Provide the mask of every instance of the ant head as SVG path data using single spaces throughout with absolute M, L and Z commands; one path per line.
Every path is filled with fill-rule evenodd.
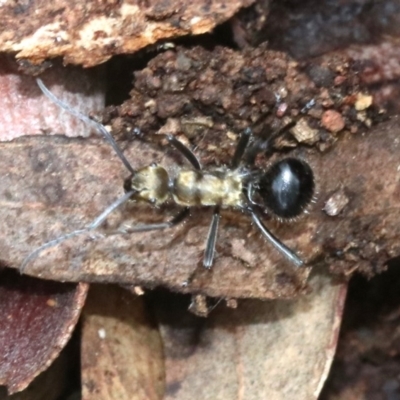
M 306 162 L 296 158 L 287 158 L 273 164 L 263 175 L 258 184 L 258 194 L 261 198 L 264 206 L 279 218 L 288 219 L 294 218 L 300 215 L 312 200 L 315 186 L 313 173 L 311 168 Z

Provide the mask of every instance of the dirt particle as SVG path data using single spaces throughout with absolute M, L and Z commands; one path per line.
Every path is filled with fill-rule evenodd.
M 305 143 L 311 145 L 315 143 L 319 140 L 319 133 L 317 129 L 314 129 L 309 126 L 307 121 L 304 117 L 297 122 L 297 123 L 292 129 L 291 131 L 290 131 L 297 141 L 301 143 Z
M 357 95 L 357 99 L 355 103 L 355 107 L 357 111 L 361 111 L 366 109 L 370 107 L 371 106 L 373 101 L 373 97 L 370 95 L 366 95 L 362 93 L 360 93 Z
M 329 69 L 325 67 L 317 65 L 311 65 L 307 72 L 311 79 L 317 86 L 322 87 L 326 87 L 328 88 L 333 84 L 334 80 L 334 73 Z
M 198 135 L 203 133 L 205 129 L 212 128 L 214 124 L 212 117 L 202 116 L 190 118 L 184 116 L 181 120 L 182 129 L 186 136 L 190 138 L 194 138 Z
M 344 129 L 345 125 L 345 121 L 340 113 L 334 110 L 328 110 L 323 113 L 321 121 L 321 125 L 329 131 L 335 133 L 339 132 Z
M 345 192 L 343 188 L 340 188 L 330 196 L 328 200 L 327 200 L 323 209 L 327 215 L 332 216 L 337 216 L 345 207 L 348 203 L 349 199 Z

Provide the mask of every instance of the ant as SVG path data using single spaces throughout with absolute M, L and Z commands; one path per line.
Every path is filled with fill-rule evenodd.
M 295 122 L 288 123 L 265 140 L 259 140 L 251 144 L 252 131 L 249 127 L 241 134 L 230 165 L 226 166 L 202 168 L 198 159 L 192 151 L 172 135 L 162 135 L 173 148 L 186 158 L 191 167 L 180 168 L 174 176 L 170 175 L 165 168 L 154 163 L 136 170 L 130 165 L 113 137 L 102 124 L 71 108 L 53 95 L 44 84 L 41 79 L 37 78 L 37 83 L 42 92 L 54 103 L 87 124 L 95 127 L 112 147 L 130 174 L 124 183 L 125 194 L 108 207 L 86 227 L 66 234 L 42 245 L 27 256 L 20 267 L 22 273 L 29 262 L 45 249 L 56 245 L 72 237 L 92 231 L 99 227 L 115 209 L 130 200 L 137 201 L 144 201 L 156 206 L 172 201 L 183 209 L 169 221 L 130 227 L 111 234 L 123 234 L 168 229 L 188 218 L 192 207 L 213 207 L 213 213 L 206 241 L 203 264 L 206 269 L 210 269 L 214 262 L 221 208 L 233 208 L 248 214 L 263 236 L 285 257 L 297 267 L 304 266 L 303 260 L 269 231 L 261 220 L 260 213 L 269 213 L 281 219 L 292 219 L 300 215 L 313 199 L 315 184 L 312 169 L 304 160 L 291 157 L 285 158 L 274 163 L 266 170 L 254 166 L 256 156 L 261 152 L 270 153 L 274 140 L 280 135 L 293 127 Z

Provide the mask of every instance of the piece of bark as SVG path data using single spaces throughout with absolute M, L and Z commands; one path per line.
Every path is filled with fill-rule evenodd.
M 329 370 L 335 351 L 346 292 L 346 285 L 335 283 L 327 275 L 314 275 L 310 283 L 312 293 L 295 300 L 283 300 L 267 301 L 247 300 L 239 301 L 238 308 L 233 310 L 220 306 L 206 319 L 193 316 L 187 310 L 187 302 L 171 301 L 171 294 L 163 300 L 155 301 L 155 306 L 160 321 L 166 359 L 166 399 L 182 400 L 211 399 L 215 400 L 240 399 L 258 400 L 267 398 L 272 400 L 289 399 L 309 400 L 318 397 Z
M 272 298 L 296 296 L 304 287 L 309 269 L 297 269 L 268 244 L 251 224 L 247 215 L 234 211 L 223 211 L 217 247 L 217 256 L 214 267 L 209 272 L 200 267 L 210 218 L 210 210 L 200 208 L 192 210 L 192 216 L 187 222 L 167 231 L 100 237 L 93 233 L 76 237 L 43 252 L 26 266 L 26 273 L 51 279 L 75 281 L 94 281 L 128 283 L 150 287 L 162 285 L 177 291 L 202 293 L 210 296 L 231 298 L 240 297 Z M 354 268 L 371 274 L 383 267 L 387 260 L 400 254 L 398 239 L 400 232 L 397 171 L 400 128 L 397 118 L 365 133 L 344 136 L 330 151 L 322 154 L 303 148 L 294 149 L 292 155 L 304 158 L 314 168 L 319 198 L 307 215 L 289 224 L 271 220 L 265 221 L 275 235 L 307 261 L 319 261 L 339 273 L 350 273 Z M 108 145 L 96 140 L 69 140 L 58 138 L 29 138 L 0 145 L 0 161 L 8 166 L 13 162 L 15 167 L 0 177 L 1 198 L 5 199 L 0 214 L 3 229 L 0 235 L 1 259 L 14 268 L 19 268 L 24 258 L 38 246 L 61 235 L 83 227 L 103 211 L 112 201 L 123 193 L 122 185 L 127 173 Z M 128 204 L 112 214 L 103 232 L 112 231 L 121 224 L 135 224 L 166 219 L 176 212 L 168 207 L 157 210 L 148 205 Z M 160 150 L 153 145 L 136 141 L 127 146 L 126 153 L 135 168 L 155 162 L 165 165 L 175 165 L 174 152 Z M 325 207 L 339 190 L 343 191 L 348 201 L 338 215 L 330 216 Z M 195 271 L 194 280 L 190 285 L 183 285 Z
M 19 275 L 13 271 L 6 269 L 2 269 L 0 279 L 0 352 L 0 383 L 8 388 L 9 393 L 13 393 L 23 390 L 38 374 L 46 369 L 59 354 L 69 339 L 78 319 L 86 297 L 88 285 L 83 283 L 78 284 L 39 280 L 34 278 Z
M 161 400 L 165 388 L 163 352 L 161 340 L 157 325 L 149 316 L 142 297 L 136 297 L 118 286 L 92 285 L 83 314 L 81 358 L 82 400 L 100 399 L 105 400 Z
M 107 60 L 116 54 L 133 53 L 150 44 L 188 34 L 201 34 L 209 32 L 217 25 L 232 17 L 241 8 L 251 4 L 253 0 L 237 0 L 233 1 L 217 0 L 206 2 L 201 0 L 189 2 L 180 0 L 145 2 L 141 1 L 123 2 L 110 1 L 105 3 L 90 1 L 85 2 L 58 0 L 54 2 L 48 2 L 41 0 L 36 0 L 18 4 L 7 2 L 0 7 L 0 25 L 3 29 L 0 33 L 0 51 L 16 53 L 17 58 L 23 58 L 37 64 L 49 58 L 64 57 L 64 63 L 81 64 L 87 67 L 96 65 Z

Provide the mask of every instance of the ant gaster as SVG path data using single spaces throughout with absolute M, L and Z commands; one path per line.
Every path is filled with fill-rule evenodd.
M 191 207 L 200 206 L 214 207 L 213 213 L 205 247 L 203 266 L 209 269 L 213 266 L 221 208 L 235 208 L 250 215 L 251 219 L 265 238 L 284 256 L 298 267 L 304 264 L 300 257 L 275 237 L 263 223 L 260 217 L 260 213 L 270 213 L 281 219 L 291 219 L 300 215 L 312 200 L 314 191 L 314 179 L 312 170 L 305 161 L 295 158 L 286 158 L 276 162 L 266 169 L 255 168 L 254 161 L 257 153 L 269 151 L 276 137 L 294 126 L 294 122 L 288 124 L 262 142 L 256 142 L 250 146 L 251 130 L 246 128 L 239 140 L 230 166 L 212 167 L 202 168 L 199 161 L 192 151 L 172 135 L 164 135 L 168 143 L 185 157 L 192 167 L 180 168 L 175 176 L 171 176 L 164 167 L 154 164 L 134 170 L 120 149 L 112 136 L 103 125 L 72 109 L 54 96 L 46 87 L 41 80 L 37 78 L 37 83 L 42 91 L 49 99 L 60 107 L 81 120 L 96 127 L 113 148 L 131 175 L 124 183 L 125 195 L 118 199 L 85 228 L 66 234 L 39 247 L 26 258 L 20 268 L 22 272 L 28 263 L 42 251 L 74 236 L 94 230 L 102 224 L 110 213 L 128 200 L 145 201 L 156 206 L 172 201 L 184 208 L 168 222 L 134 226 L 114 233 L 131 233 L 166 229 L 175 226 L 189 216 Z

